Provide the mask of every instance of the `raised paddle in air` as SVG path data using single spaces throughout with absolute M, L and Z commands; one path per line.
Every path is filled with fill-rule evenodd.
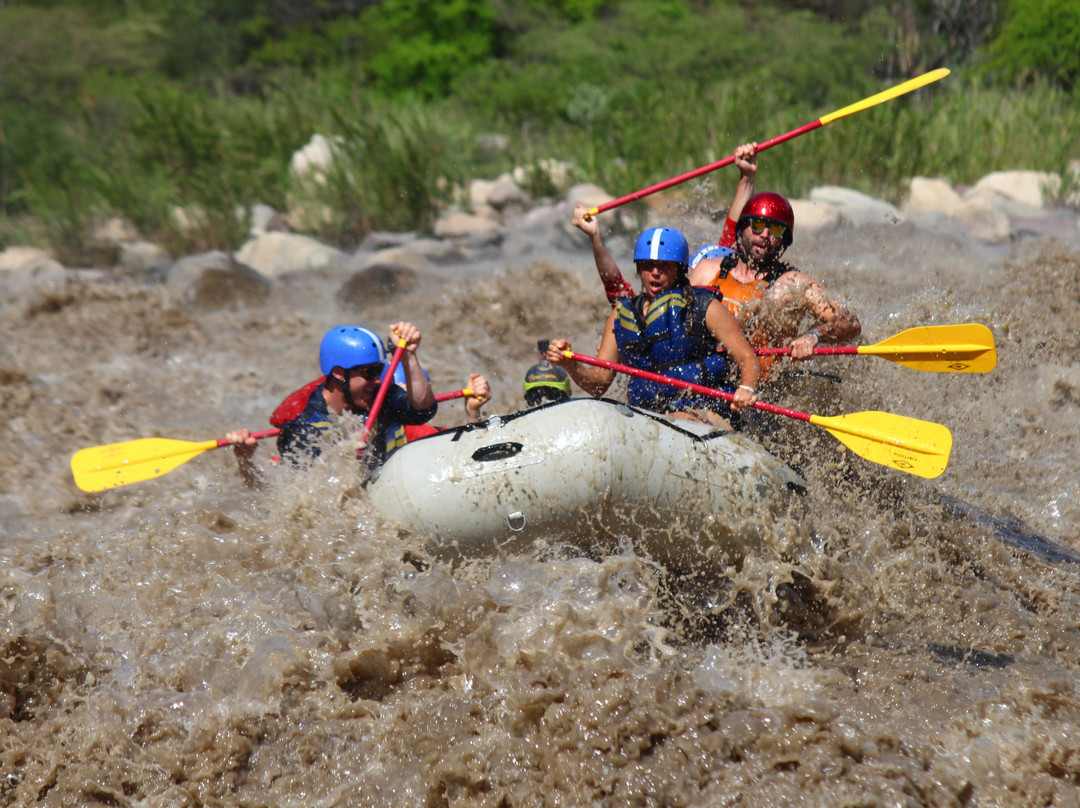
M 901 96 L 948 76 L 950 71 L 944 68 L 940 68 L 921 75 L 808 123 L 786 133 L 757 144 L 756 151 L 759 153 L 769 148 L 829 124 L 835 121 Z M 595 207 L 588 211 L 589 216 L 595 215 L 711 172 L 735 162 L 735 155 L 720 160 Z

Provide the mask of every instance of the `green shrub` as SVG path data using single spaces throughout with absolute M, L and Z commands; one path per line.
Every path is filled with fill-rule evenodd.
M 385 0 L 363 13 L 358 29 L 362 30 L 367 51 L 363 64 L 364 73 L 380 91 L 410 91 L 427 98 L 438 98 L 444 96 L 454 79 L 474 63 L 487 60 L 495 52 L 496 22 L 494 10 L 489 0 Z
M 998 72 L 1006 79 L 1030 81 L 1043 77 L 1066 89 L 1076 88 L 1080 80 L 1080 4 L 1072 0 L 1009 0 L 1004 9 L 1003 21 L 1000 30 L 989 46 L 988 69 Z

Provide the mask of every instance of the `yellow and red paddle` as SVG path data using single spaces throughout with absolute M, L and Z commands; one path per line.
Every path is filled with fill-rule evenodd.
M 226 438 L 198 442 L 161 438 L 145 438 L 82 449 L 75 453 L 70 461 L 75 484 L 84 491 L 97 492 L 161 476 L 206 451 L 231 444 Z M 257 440 L 277 436 L 281 430 L 275 428 L 251 434 Z
M 947 465 L 952 445 L 952 436 L 947 428 L 939 424 L 877 411 L 868 411 L 831 417 L 810 414 L 758 401 L 753 406 L 758 409 L 811 423 L 824 428 L 852 451 L 864 459 L 922 477 L 933 478 L 943 473 Z M 581 362 L 609 369 L 716 398 L 732 401 L 734 397 L 731 393 L 570 351 L 563 351 L 563 355 Z
M 906 94 L 943 78 L 951 73 L 948 69 L 940 68 L 909 80 L 884 91 L 838 110 L 788 132 L 758 144 L 756 151 L 759 152 L 846 117 Z M 590 209 L 587 216 L 592 216 L 615 208 L 734 163 L 736 157 L 732 155 L 719 161 L 709 164 Z
M 145 438 L 82 449 L 75 453 L 70 462 L 75 483 L 82 491 L 97 492 L 162 476 L 203 452 L 229 445 L 229 440 L 222 438 L 200 442 L 161 438 Z M 435 397 L 441 401 L 473 394 L 472 389 L 466 388 Z M 280 429 L 275 428 L 253 433 L 252 437 L 258 440 L 278 436 Z
M 912 369 L 929 372 L 985 373 L 995 369 L 997 358 L 994 336 L 988 327 L 980 324 L 959 324 L 953 325 L 930 326 L 911 328 L 874 345 L 815 347 L 813 355 L 868 355 L 877 356 Z M 791 348 L 767 348 L 754 351 L 759 356 L 791 355 Z

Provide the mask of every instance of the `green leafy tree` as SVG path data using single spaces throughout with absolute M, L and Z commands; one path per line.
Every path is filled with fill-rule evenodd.
M 361 15 L 366 56 L 362 68 L 376 88 L 385 91 L 414 91 L 428 99 L 445 96 L 454 79 L 476 63 L 488 60 L 496 51 L 498 29 L 494 9 L 490 0 L 386 0 Z
M 1006 79 L 1027 81 L 1043 77 L 1066 89 L 1074 89 L 1080 82 L 1080 4 L 1074 0 L 1010 0 L 1004 9 L 1003 22 L 998 34 L 991 44 L 987 67 Z

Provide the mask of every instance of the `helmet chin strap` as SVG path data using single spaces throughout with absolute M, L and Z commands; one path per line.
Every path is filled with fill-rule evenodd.
M 351 383 L 352 369 L 344 369 L 344 378 L 343 391 L 347 406 L 350 411 L 356 411 L 356 403 L 351 392 Z
M 335 377 L 331 376 L 335 383 L 341 386 L 343 395 L 348 410 L 355 412 L 359 409 L 351 391 L 351 380 L 353 369 L 348 369 L 343 369 L 344 379 L 340 380 Z

